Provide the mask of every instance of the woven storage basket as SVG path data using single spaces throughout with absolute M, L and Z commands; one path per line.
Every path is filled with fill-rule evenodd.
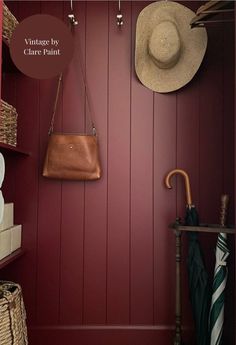
M 21 286 L 15 283 L 4 281 L 0 281 L 0 291 L 1 295 L 0 300 L 0 345 L 24 345 L 28 344 L 27 336 L 26 319 L 26 314 L 23 300 Z
M 3 22 L 2 31 L 2 35 L 8 43 L 10 43 L 11 37 L 13 32 L 15 28 L 18 23 L 17 19 L 14 16 L 10 11 L 7 6 L 3 3 Z
M 17 145 L 17 119 L 18 115 L 16 109 L 5 101 L 1 100 L 0 111 L 0 142 L 15 146 Z

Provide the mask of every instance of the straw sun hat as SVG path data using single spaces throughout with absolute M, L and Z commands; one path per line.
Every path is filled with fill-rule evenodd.
M 176 2 L 168 1 L 159 1 L 151 4 L 144 8 L 140 13 L 137 20 L 136 33 L 135 67 L 137 75 L 140 80 L 145 86 L 154 91 L 162 93 L 170 92 L 178 89 L 187 84 L 193 77 L 199 68 L 204 56 L 207 45 L 207 34 L 205 28 L 190 28 L 190 21 L 196 15 L 193 11 L 186 7 Z

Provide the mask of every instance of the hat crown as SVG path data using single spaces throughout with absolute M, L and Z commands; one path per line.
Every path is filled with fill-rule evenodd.
M 153 61 L 159 68 L 163 69 L 167 69 L 172 67 L 178 62 L 180 55 L 181 49 L 181 45 L 180 36 L 177 28 L 174 22 L 168 21 L 170 20 L 165 20 L 157 25 L 153 30 L 148 43 L 148 51 Z
M 205 28 L 191 29 L 190 22 L 195 15 L 192 10 L 176 1 L 159 0 L 151 3 L 142 9 L 137 19 L 136 32 L 135 61 L 135 68 L 137 76 L 143 85 L 153 91 L 162 93 L 171 92 L 179 89 L 191 81 L 198 70 L 200 66 L 207 48 L 207 33 Z

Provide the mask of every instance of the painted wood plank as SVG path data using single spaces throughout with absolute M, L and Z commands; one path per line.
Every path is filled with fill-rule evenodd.
M 132 344 L 139 345 L 147 344 L 151 345 L 162 344 L 171 344 L 173 340 L 173 329 L 171 328 L 155 329 L 150 326 L 145 329 L 145 325 L 141 330 L 141 326 L 135 326 L 128 328 L 122 327 L 114 328 L 116 327 L 107 328 L 106 326 L 98 327 L 96 328 L 67 328 L 65 327 L 61 329 L 57 328 L 37 328 L 30 331 L 30 344 L 39 345 L 43 344 L 46 345 L 50 345 L 55 343 L 59 345 L 63 345 L 67 343 L 74 344 L 78 343 L 82 345 L 92 344 L 93 345 L 128 345 Z M 190 341 L 190 330 L 184 332 L 185 338 L 189 345 L 194 343 Z
M 177 191 L 175 187 L 175 177 L 173 180 L 173 190 L 168 190 L 164 185 L 164 178 L 169 171 L 176 167 L 176 94 L 164 95 L 156 93 L 154 107 L 154 280 L 154 310 L 155 324 L 161 324 L 163 325 L 172 324 L 174 319 L 175 293 L 175 239 L 173 233 L 168 229 L 169 221 L 176 218 L 176 199 Z
M 131 3 L 123 4 L 122 9 L 125 14 L 125 25 L 121 28 L 117 27 L 116 21 L 117 7 L 117 3 L 109 3 L 109 91 L 108 148 L 108 247 L 107 288 L 107 322 L 114 324 L 118 323 L 125 324 L 129 323 L 129 305 L 130 301 L 129 290 L 130 287 L 129 282 L 130 264 L 129 260 L 130 254 L 129 242 L 130 234 L 130 130 L 130 74 L 131 49 L 130 45 L 131 25 Z
M 199 193 L 199 113 L 198 111 L 199 97 L 198 76 L 195 76 L 193 80 L 185 87 L 177 92 L 177 106 L 176 110 L 177 118 L 177 129 L 176 127 L 177 135 L 176 147 L 177 153 L 177 167 L 185 170 L 189 175 L 191 188 L 192 200 L 195 206 L 198 207 Z M 185 185 L 182 177 L 178 175 L 177 186 L 177 214 L 183 217 L 185 214 L 185 207 L 187 202 Z
M 0 261 L 0 269 L 2 269 L 7 266 L 19 259 L 24 255 L 25 251 L 22 249 L 20 248 L 16 250 L 2 259 Z
M 235 134 L 234 127 L 234 110 L 235 106 L 234 95 L 234 87 L 235 83 L 234 78 L 235 73 L 234 56 L 235 36 L 234 27 L 234 23 L 229 23 L 223 27 L 223 54 L 224 52 L 223 71 L 223 155 L 224 153 L 223 162 L 223 192 L 229 195 L 230 201 L 227 220 L 229 224 L 234 224 L 235 220 L 235 197 L 234 193 L 235 185 L 235 161 L 234 154 L 235 150 L 234 139 Z M 235 241 L 232 236 L 228 236 L 228 243 L 230 251 L 230 256 L 228 259 L 228 264 L 229 270 L 226 293 L 224 333 L 224 339 L 225 343 L 234 343 L 235 341 L 234 327 L 235 321 L 235 264 L 234 266 L 235 258 Z
M 201 216 L 201 222 L 215 224 L 219 223 L 220 209 L 220 198 L 223 191 L 223 130 L 222 126 L 223 122 L 223 50 L 222 52 L 223 37 L 222 24 L 219 24 L 216 31 L 213 26 L 208 28 L 208 39 L 210 43 L 208 46 L 205 58 L 201 68 L 200 88 L 199 111 L 200 136 L 199 151 L 200 155 L 199 168 L 200 177 L 199 202 L 199 213 Z M 213 274 L 215 259 L 214 253 L 216 241 L 216 236 L 206 235 L 200 237 L 203 250 L 206 256 L 206 266 L 211 280 Z
M 37 221 L 38 173 L 38 168 L 39 112 L 38 81 L 28 78 L 21 73 L 13 74 L 6 77 L 6 84 L 7 88 L 9 77 L 12 81 L 9 86 L 14 86 L 9 91 L 9 98 L 16 107 L 18 114 L 18 123 L 17 138 L 18 144 L 24 147 L 31 147 L 32 156 L 15 156 L 11 162 L 11 170 L 15 173 L 14 196 L 10 201 L 14 201 L 14 220 L 16 224 L 22 224 L 22 247 L 26 249 L 26 255 L 18 262 L 10 267 L 7 271 L 8 277 L 11 277 L 20 283 L 23 289 L 24 298 L 28 317 L 31 322 L 35 322 L 36 273 L 37 275 L 36 262 Z M 22 11 L 22 9 L 17 3 L 13 3 L 9 6 L 19 21 L 26 16 L 38 13 L 40 9 L 39 3 L 29 3 L 26 10 Z
M 39 81 L 23 76 L 19 76 L 17 80 L 17 109 L 20 117 L 22 118 L 20 130 L 22 134 L 22 138 L 21 142 L 24 147 L 30 147 L 32 155 L 24 158 L 19 157 L 17 160 L 15 193 L 15 223 L 23 225 L 22 229 L 23 233 L 23 246 L 26 250 L 26 255 L 22 260 L 22 264 L 19 276 L 23 284 L 24 291 L 27 308 L 27 312 L 33 314 L 35 320 L 35 304 L 37 267 L 36 263 L 37 233 L 38 209 L 38 165 L 39 157 L 38 153 L 39 135 Z M 20 183 L 20 181 L 25 181 L 25 183 Z M 31 280 L 27 279 L 31 276 Z
M 229 194 L 230 200 L 230 205 L 228 215 L 228 220 L 229 224 L 234 224 L 234 207 L 235 201 L 234 192 L 234 153 L 235 149 L 234 144 L 234 79 L 234 36 L 233 23 L 229 23 L 231 24 L 224 25 L 223 42 L 224 51 L 223 92 L 224 101 L 223 116 L 223 127 L 224 163 L 223 171 L 224 175 L 224 185 L 223 189 L 225 193 Z
M 201 71 L 199 70 L 192 80 L 184 87 L 177 92 L 177 106 L 176 110 L 177 122 L 177 126 L 176 130 L 177 136 L 176 148 L 177 152 L 177 167 L 185 170 L 189 174 L 192 196 L 192 201 L 198 210 L 199 200 L 199 107 L 198 109 L 199 101 L 199 75 Z M 186 267 L 186 259 L 188 255 L 188 245 L 187 236 L 182 236 L 182 254 L 184 259 L 182 261 L 182 286 L 184 293 L 182 295 L 182 302 L 183 324 L 193 325 L 192 311 L 189 299 L 188 276 Z M 177 214 L 183 218 L 185 217 L 187 199 L 186 201 L 186 193 L 185 184 L 182 177 L 178 175 L 176 189 L 177 187 Z
M 40 113 L 40 143 L 39 188 L 38 213 L 38 246 L 37 251 L 38 263 L 37 286 L 37 322 L 43 324 L 57 324 L 59 317 L 60 271 L 60 251 L 61 229 L 61 182 L 56 180 L 49 180 L 41 176 L 48 139 L 48 131 L 54 102 L 57 83 L 57 78 L 52 79 L 40 81 Z M 57 3 L 57 7 L 53 2 L 41 2 L 41 12 L 53 15 L 59 18 L 63 19 L 63 3 Z M 62 117 L 62 91 L 59 96 L 59 100 L 55 126 L 56 131 L 61 129 Z
M 153 288 L 153 193 L 153 102 L 153 92 L 143 86 L 137 79 L 133 71 L 131 82 L 131 97 L 132 101 L 131 110 L 131 205 L 131 271 L 130 275 L 131 285 L 130 291 L 131 297 L 131 323 L 153 323 L 153 297 L 154 293 Z M 136 19 L 138 14 L 146 3 L 140 2 L 136 2 L 132 4 L 132 41 L 134 45 Z M 134 72 L 134 55 L 132 61 L 132 69 Z
M 85 188 L 85 217 L 84 252 L 84 308 L 83 323 L 104 323 L 106 320 L 106 301 L 107 257 L 107 100 L 108 86 L 107 82 L 108 76 L 108 2 L 100 2 L 98 3 L 87 3 L 86 26 L 86 72 L 88 87 L 88 91 L 90 98 L 90 105 L 93 111 L 93 119 L 97 128 L 103 174 L 101 180 L 86 183 Z M 87 106 L 87 116 L 89 111 Z
M 83 307 L 83 250 L 84 228 L 84 182 L 77 182 L 64 181 L 62 184 L 62 200 L 61 247 L 60 278 L 60 323 L 67 324 L 82 323 Z M 75 47 L 73 59 L 64 74 L 63 91 L 63 131 L 68 132 L 75 132 L 79 133 L 84 132 L 85 106 L 85 99 L 83 79 L 79 65 L 80 63 L 79 58 L 84 61 L 85 51 L 85 3 L 80 3 L 76 2 L 74 5 L 74 12 L 79 21 L 79 26 L 76 26 L 74 32 L 74 41 Z M 67 21 L 67 15 L 70 10 L 70 3 L 64 3 L 64 20 Z
M 233 145 L 234 149 L 234 187 L 233 191 L 234 195 L 234 203 L 236 199 L 236 185 L 235 180 L 236 154 L 236 137 L 234 133 L 234 141 Z M 236 62 L 236 46 L 235 41 L 236 39 L 234 35 L 234 52 L 233 50 L 234 58 L 233 64 L 234 66 L 234 84 L 235 86 L 236 76 L 235 70 Z M 234 127 L 234 132 L 235 134 L 236 124 L 236 109 L 235 105 L 236 93 L 236 89 L 234 86 L 234 95 L 233 93 L 234 101 L 234 122 L 233 129 Z M 236 26 L 236 11 L 234 11 L 234 34 L 235 36 Z M 234 271 L 234 276 L 236 273 L 236 261 L 234 257 L 233 263 Z M 235 223 L 235 219 L 236 209 L 234 204 L 234 211 L 233 209 L 234 215 L 233 219 Z M 236 340 L 236 334 L 234 334 L 233 337 L 234 343 Z M 234 278 L 234 296 L 235 294 L 235 280 Z M 235 314 L 236 309 L 235 306 L 235 302 L 234 304 L 234 316 Z M 235 249 L 236 243 L 236 238 L 235 236 L 234 247 Z
M 208 223 L 219 223 L 220 209 L 220 198 L 223 191 L 223 126 L 223 60 L 222 39 L 223 37 L 222 24 L 218 24 L 218 31 L 211 26 L 208 27 L 208 40 L 210 43 L 208 46 L 206 55 L 201 69 L 199 110 L 200 138 L 199 150 L 200 156 L 199 169 L 200 177 L 199 202 L 199 213 L 201 216 L 201 222 Z M 215 262 L 215 254 L 216 236 L 205 234 L 201 234 L 200 238 L 203 252 L 205 255 L 205 263 L 211 281 L 212 282 Z
M 222 30 L 218 32 L 213 28 L 209 28 L 208 32 L 210 44 L 208 46 L 206 57 L 202 69 L 202 73 L 200 83 L 200 102 L 199 106 L 200 126 L 200 205 L 201 221 L 208 223 L 217 223 L 219 219 L 219 211 L 220 197 L 223 187 L 223 134 L 222 130 L 223 116 L 223 89 L 222 48 Z M 222 29 L 222 24 L 219 25 Z

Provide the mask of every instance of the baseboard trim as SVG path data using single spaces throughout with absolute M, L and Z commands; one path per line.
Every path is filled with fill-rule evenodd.
M 44 326 L 46 325 L 38 326 L 28 327 L 29 339 L 29 343 L 32 345 L 50 345 L 54 344 L 59 345 L 70 345 L 74 344 L 85 345 L 166 345 L 173 344 L 174 332 L 174 327 L 167 325 L 78 325 Z M 189 344 L 193 344 L 193 329 L 183 329 L 183 337 L 185 342 Z
M 168 330 L 172 331 L 175 329 L 174 326 L 164 325 L 107 325 L 103 324 L 95 325 L 85 324 L 87 325 L 44 325 L 31 326 L 29 327 L 33 330 Z

